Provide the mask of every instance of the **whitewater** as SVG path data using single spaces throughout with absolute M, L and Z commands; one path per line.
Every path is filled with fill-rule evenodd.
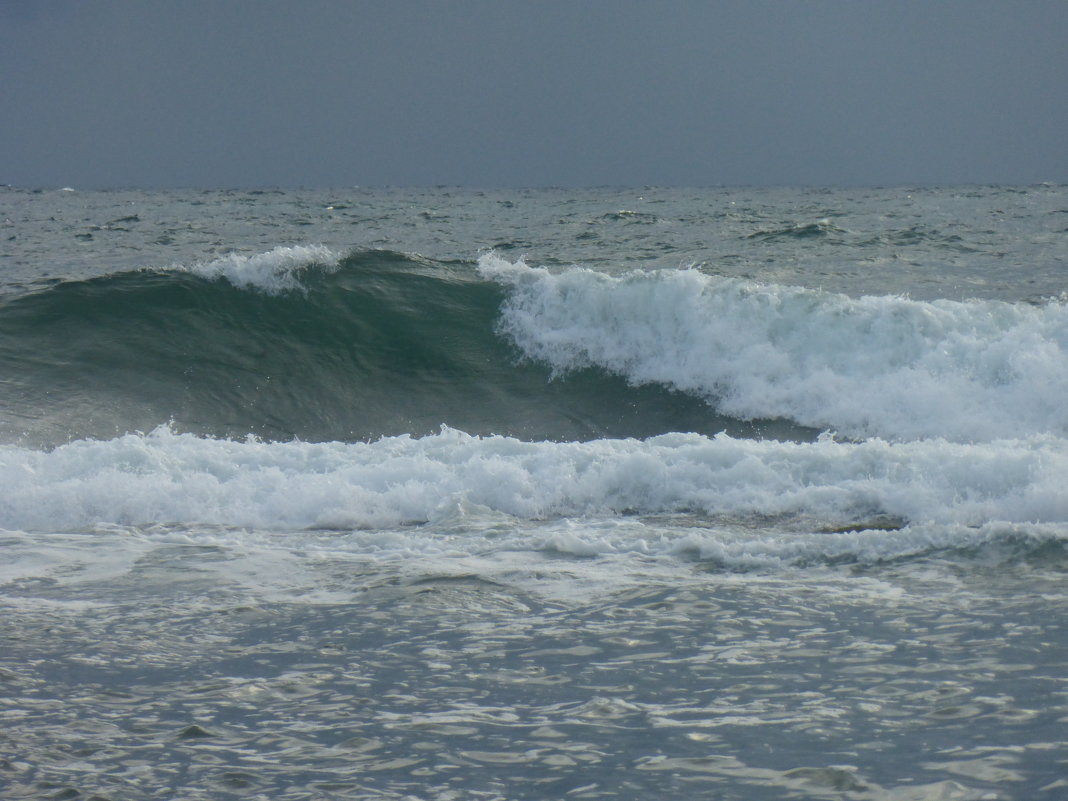
M 696 270 L 636 272 L 616 277 L 581 268 L 558 275 L 485 256 L 480 262 L 480 271 L 515 288 L 505 305 L 500 327 L 528 357 L 543 360 L 559 371 L 594 365 L 623 375 L 633 383 L 659 383 L 709 397 L 720 410 L 739 417 L 787 417 L 804 425 L 833 429 L 850 436 L 879 436 L 897 439 L 936 437 L 971 440 L 1047 432 L 1068 433 L 1068 412 L 1062 401 L 1068 388 L 1068 310 L 1059 300 L 1036 306 L 997 302 L 913 301 L 903 297 L 857 297 L 705 276 Z
M 838 190 L 330 190 L 231 192 L 50 192 L 4 189 L 0 318 L 0 592 L 7 732 L 0 746 L 0 779 L 16 797 L 525 798 L 642 798 L 672 792 L 719 798 L 1058 799 L 1064 791 L 1065 567 L 1068 563 L 1068 313 L 1063 296 L 1068 196 L 1062 186 Z

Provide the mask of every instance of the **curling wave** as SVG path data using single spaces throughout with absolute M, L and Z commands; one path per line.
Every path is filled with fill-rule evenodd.
M 170 423 L 180 430 L 215 436 L 321 440 L 358 440 L 405 433 L 428 434 L 445 424 L 473 433 L 501 433 L 532 439 L 574 440 L 608 436 L 646 436 L 675 430 L 809 438 L 814 433 L 786 422 L 733 420 L 719 415 L 702 400 L 659 386 L 636 387 L 599 369 L 580 371 L 564 381 L 550 381 L 550 370 L 541 364 L 519 363 L 517 350 L 494 332 L 506 288 L 478 277 L 471 264 L 440 262 L 392 251 L 355 251 L 343 257 L 318 246 L 230 256 L 186 267 L 116 273 L 91 280 L 63 282 L 3 301 L 0 311 L 0 379 L 5 393 L 0 408 L 0 439 L 46 446 L 84 437 L 107 438 Z
M 844 295 L 716 277 L 694 270 L 635 272 L 616 277 L 578 267 L 559 274 L 489 255 L 480 259 L 480 273 L 510 288 L 497 328 L 531 359 L 548 365 L 559 374 L 592 367 L 605 369 L 637 385 L 655 383 L 706 398 L 722 413 L 737 418 L 787 418 L 799 424 L 855 437 L 877 436 L 897 440 L 938 437 L 967 442 L 1050 433 L 1063 437 L 1068 429 L 1068 304 L 1054 300 L 1039 306 L 988 301 L 915 301 L 900 297 L 873 296 L 856 299 Z

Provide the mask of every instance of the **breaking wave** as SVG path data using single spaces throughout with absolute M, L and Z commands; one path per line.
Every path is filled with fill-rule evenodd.
M 635 272 L 616 277 L 578 267 L 559 274 L 489 255 L 480 260 L 480 273 L 510 288 L 497 328 L 531 359 L 550 365 L 557 374 L 596 366 L 638 385 L 656 383 L 707 399 L 720 413 L 739 418 L 786 418 L 804 426 L 832 430 L 850 437 L 876 436 L 898 440 L 938 437 L 967 442 L 1068 431 L 1068 306 L 1059 300 L 1037 305 L 984 301 L 915 301 L 901 297 L 857 297 L 711 276 L 695 270 Z

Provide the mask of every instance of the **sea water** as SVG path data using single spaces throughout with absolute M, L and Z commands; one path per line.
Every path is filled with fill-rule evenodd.
M 726 799 L 1060 799 L 1068 797 L 1068 374 L 1068 188 L 1036 187 L 769 189 L 86 191 L 0 189 L 0 789 L 3 799 L 567 799 L 684 797 Z

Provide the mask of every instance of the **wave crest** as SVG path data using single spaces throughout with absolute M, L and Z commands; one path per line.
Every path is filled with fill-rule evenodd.
M 899 440 L 930 437 L 977 441 L 1047 432 L 1063 436 L 1068 426 L 1068 305 L 1055 300 L 1039 306 L 998 302 L 915 301 L 900 297 L 849 297 L 844 295 L 709 276 L 696 270 L 635 272 L 616 277 L 578 267 L 556 274 L 488 254 L 479 261 L 482 274 L 511 288 L 498 327 L 529 358 L 549 364 L 558 373 L 594 365 L 625 377 L 634 384 L 658 383 L 708 398 L 721 412 L 740 418 L 787 418 L 805 425 L 858 437 L 877 436 Z
M 322 245 L 300 245 L 296 246 L 280 246 L 266 252 L 250 255 L 234 253 L 206 262 L 199 262 L 189 266 L 180 268 L 200 277 L 210 279 L 222 278 L 239 288 L 260 290 L 272 294 L 302 288 L 299 279 L 301 273 L 316 265 L 331 272 L 337 269 L 341 255 Z

